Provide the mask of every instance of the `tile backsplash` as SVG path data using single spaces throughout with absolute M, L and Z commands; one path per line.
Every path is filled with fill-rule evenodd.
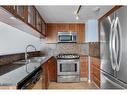
M 17 54 L 13 54 L 0 56 L 0 65 L 3 65 L 11 63 L 18 60 L 24 59 L 25 55 L 24 57 L 24 53 L 19 53 Z M 39 51 L 35 52 L 29 52 L 29 57 L 37 56 L 41 55 L 41 52 Z
M 61 53 L 77 53 L 83 55 L 88 55 L 89 53 L 89 44 L 87 43 L 80 44 L 76 43 L 59 43 L 55 44 L 47 44 L 46 48 L 47 46 L 47 50 L 46 50 L 48 54 L 53 55 L 57 55 Z

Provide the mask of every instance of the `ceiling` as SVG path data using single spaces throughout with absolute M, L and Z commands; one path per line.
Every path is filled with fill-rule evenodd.
M 101 17 L 112 8 L 114 7 L 112 6 L 82 6 L 79 13 L 79 20 L 76 20 L 75 12 L 78 8 L 80 6 L 71 6 L 73 5 L 67 6 L 68 5 L 64 6 L 60 5 L 62 6 L 36 6 L 37 9 L 47 24 L 48 23 L 83 23 L 89 19 L 97 19 Z

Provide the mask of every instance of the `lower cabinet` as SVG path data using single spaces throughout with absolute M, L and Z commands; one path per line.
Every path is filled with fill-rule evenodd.
M 57 77 L 56 67 L 57 69 L 56 62 L 57 62 L 55 58 L 53 57 L 51 57 L 48 61 L 42 64 L 42 89 L 48 89 L 49 85 L 51 81 L 56 81 Z
M 92 73 L 91 71 L 92 75 L 92 78 L 91 78 L 94 83 L 100 88 L 100 62 L 99 58 L 92 57 L 92 62 L 91 69 Z
M 86 56 L 81 56 L 80 59 L 80 78 L 87 78 L 88 76 L 88 57 Z

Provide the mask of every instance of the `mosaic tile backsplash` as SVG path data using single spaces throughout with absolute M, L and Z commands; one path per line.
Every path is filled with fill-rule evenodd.
M 20 53 L 18 54 L 13 54 L 0 56 L 0 65 L 5 65 L 6 64 L 13 63 L 15 61 L 22 60 L 20 59 L 25 59 L 24 56 L 25 58 L 24 53 Z M 41 52 L 39 51 L 35 52 L 31 52 L 29 53 L 29 57 L 37 56 L 41 55 Z
M 82 44 L 74 43 L 60 43 L 56 44 L 47 44 L 46 49 L 47 53 L 51 55 L 57 55 L 61 53 L 66 53 L 64 54 L 71 53 L 76 53 L 82 55 L 88 55 L 89 53 L 89 44 L 87 43 Z

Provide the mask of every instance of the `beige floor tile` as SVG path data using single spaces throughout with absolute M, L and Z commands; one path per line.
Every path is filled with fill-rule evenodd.
M 69 89 L 67 90 L 76 89 L 98 89 L 95 85 L 94 83 L 88 83 L 87 81 L 83 81 L 79 83 L 61 83 L 51 82 L 49 86 L 49 89 Z

